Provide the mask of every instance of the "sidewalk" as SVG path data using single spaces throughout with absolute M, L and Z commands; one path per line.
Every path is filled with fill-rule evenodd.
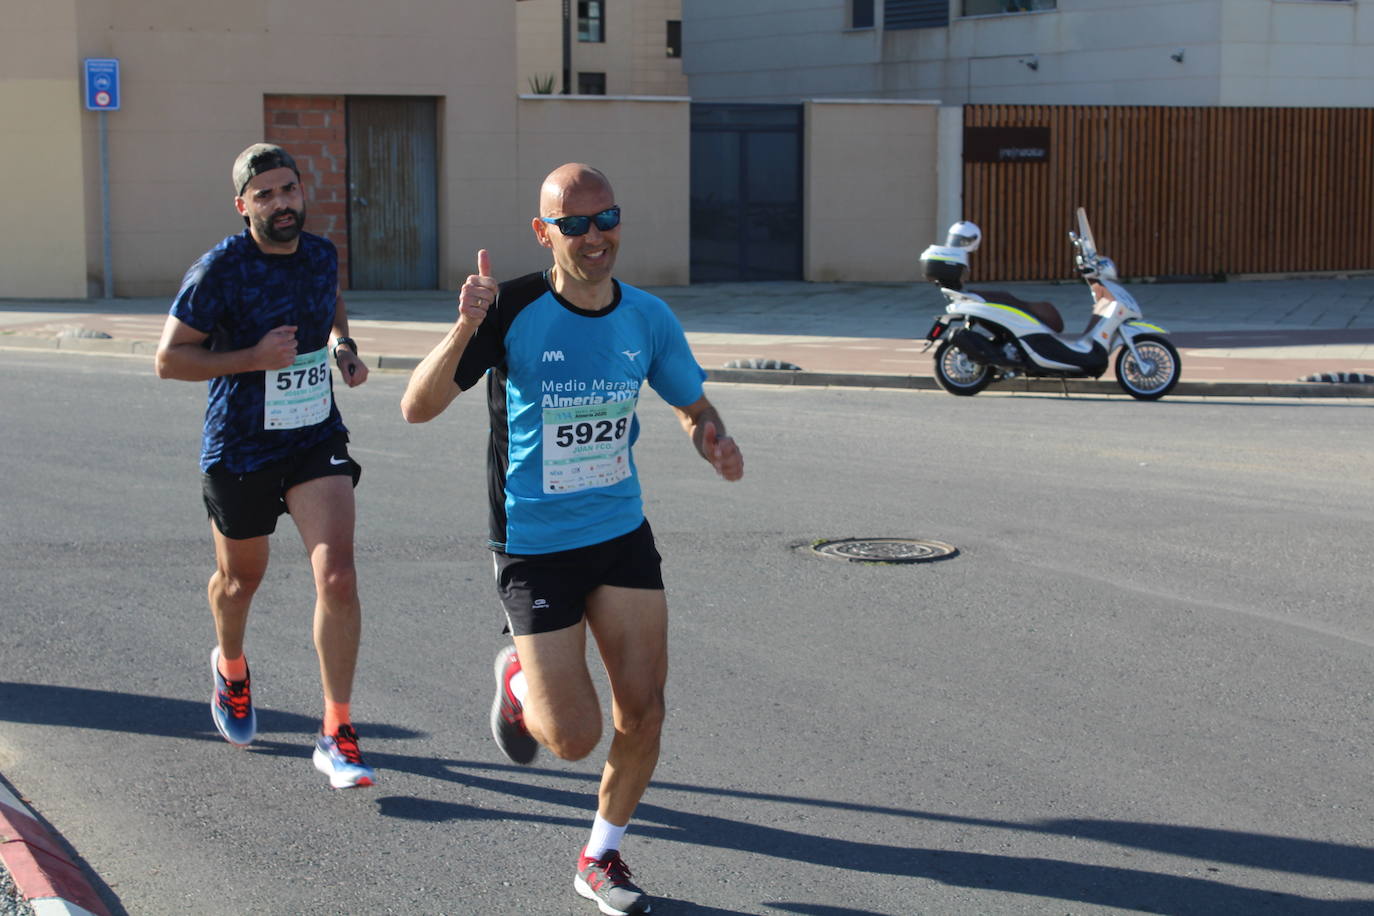
M 944 301 L 931 284 L 772 282 L 649 288 L 669 302 L 684 326 L 697 358 L 714 380 L 773 384 L 832 385 L 934 389 L 932 350 L 926 352 L 923 337 Z M 1374 276 L 1345 278 L 1292 279 L 1176 284 L 1129 283 L 1148 321 L 1169 329 L 1182 357 L 1182 378 L 1175 395 L 1298 397 L 1374 397 L 1374 385 L 1298 381 L 1322 373 L 1374 374 Z M 168 298 L 38 301 L 0 300 L 0 348 L 36 348 L 152 355 L 169 306 Z M 346 292 L 352 334 L 371 368 L 409 370 L 436 343 L 454 316 L 454 292 L 368 292 Z M 1054 301 L 1072 329 L 1085 322 L 1090 304 L 1080 283 L 996 283 L 1021 297 Z M 997 386 L 1001 389 L 1121 393 L 1110 372 L 1099 381 L 1022 380 Z M 786 361 L 803 371 L 725 368 L 727 362 L 755 360 Z

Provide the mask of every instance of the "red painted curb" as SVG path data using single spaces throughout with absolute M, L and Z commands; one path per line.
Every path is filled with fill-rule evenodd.
M 0 801 L 0 862 L 4 863 L 21 895 L 27 900 L 60 898 L 99 916 L 111 915 L 81 869 L 74 863 L 41 822 L 27 813 Z

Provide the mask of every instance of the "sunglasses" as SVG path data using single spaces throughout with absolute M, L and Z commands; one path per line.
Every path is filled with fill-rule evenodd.
M 593 215 L 565 216 L 556 218 L 548 217 L 538 217 L 543 222 L 549 224 L 556 225 L 563 236 L 581 236 L 587 234 L 590 229 L 590 225 L 594 222 L 598 230 L 605 232 L 615 228 L 619 225 L 621 214 L 619 206 L 614 206 Z

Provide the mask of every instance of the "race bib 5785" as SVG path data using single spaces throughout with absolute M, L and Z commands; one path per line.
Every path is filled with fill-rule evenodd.
M 329 366 L 327 360 L 327 347 L 309 353 L 298 355 L 291 366 L 283 369 L 265 372 L 264 429 L 272 430 L 291 429 L 317 424 L 328 418 L 332 404 Z

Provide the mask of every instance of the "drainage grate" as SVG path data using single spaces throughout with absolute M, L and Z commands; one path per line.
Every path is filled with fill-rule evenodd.
M 898 564 L 932 562 L 953 557 L 958 554 L 957 548 L 949 544 L 929 539 L 899 538 L 855 538 L 823 539 L 810 544 L 810 550 L 817 555 L 859 563 Z

